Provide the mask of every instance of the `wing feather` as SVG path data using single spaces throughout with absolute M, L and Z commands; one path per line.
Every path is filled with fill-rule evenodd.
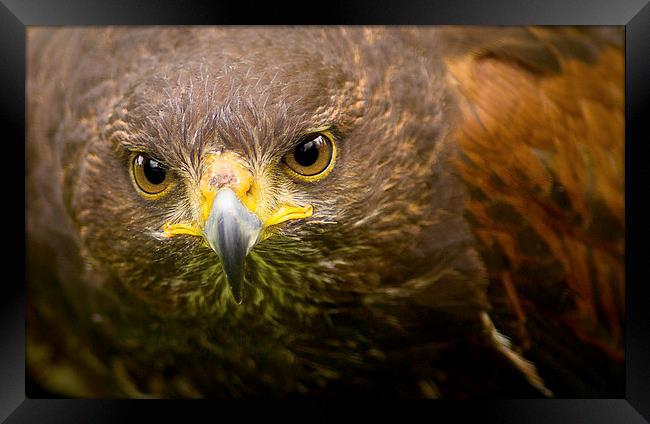
M 496 308 L 495 321 L 498 327 L 516 340 L 541 370 L 552 365 L 542 354 L 551 344 L 564 343 L 571 348 L 552 359 L 568 368 L 580 357 L 606 366 L 597 378 L 586 371 L 573 384 L 576 389 L 599 386 L 622 392 L 624 349 L 622 327 L 624 316 L 624 67 L 621 28 L 544 28 L 484 30 L 480 28 L 446 29 L 450 41 L 446 61 L 453 84 L 457 89 L 463 119 L 456 132 L 463 154 L 457 165 L 471 193 L 466 211 L 490 275 L 490 297 Z M 552 390 L 555 382 L 544 377 Z

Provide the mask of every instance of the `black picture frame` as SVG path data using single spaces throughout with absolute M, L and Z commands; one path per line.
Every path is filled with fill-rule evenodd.
M 18 182 L 20 173 L 24 171 L 25 85 L 25 36 L 27 27 L 48 25 L 251 24 L 378 24 L 571 25 L 624 25 L 626 30 L 626 225 L 628 229 L 626 237 L 626 395 L 624 399 L 536 400 L 509 400 L 426 403 L 427 416 L 453 416 L 455 421 L 470 418 L 503 423 L 517 422 L 540 423 L 640 423 L 650 421 L 650 308 L 646 307 L 648 269 L 644 269 L 649 210 L 644 201 L 648 172 L 643 153 L 643 141 L 650 140 L 647 107 L 650 97 L 650 5 L 647 0 L 578 0 L 527 0 L 412 2 L 387 1 L 359 3 L 327 2 L 326 9 L 299 16 L 288 13 L 292 7 L 273 2 L 263 4 L 165 1 L 2 0 L 0 4 L 0 93 L 1 146 L 0 192 L 8 199 L 0 203 L 0 216 L 3 220 L 4 272 L 0 279 L 0 422 L 14 423 L 49 422 L 106 422 L 163 418 L 186 419 L 197 412 L 208 413 L 217 421 L 223 411 L 203 402 L 187 402 L 96 400 L 26 399 L 24 306 L 25 240 L 18 222 L 24 222 L 25 190 Z M 311 403 L 313 418 L 323 420 L 331 413 L 331 408 Z M 243 408 L 238 405 L 230 405 L 240 416 L 251 412 L 266 414 L 269 408 Z M 375 402 L 364 408 L 364 417 L 382 407 Z M 295 406 L 281 409 L 285 418 L 298 410 Z M 400 416 L 415 409 L 400 407 Z

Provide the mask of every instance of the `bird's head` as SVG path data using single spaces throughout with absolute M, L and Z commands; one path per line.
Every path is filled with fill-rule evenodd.
M 449 105 L 440 65 L 410 49 L 396 33 L 338 29 L 276 30 L 250 29 L 234 31 L 195 30 L 190 36 L 176 36 L 174 47 L 153 47 L 146 35 L 131 48 L 140 53 L 125 73 L 106 83 L 104 97 L 86 113 L 97 121 L 82 155 L 73 197 L 83 241 L 90 257 L 147 301 L 185 311 L 237 309 L 232 301 L 250 304 L 301 302 L 305 305 L 392 284 L 414 273 L 435 247 L 454 237 L 450 211 L 457 202 L 446 169 L 446 116 Z M 430 239 L 431 230 L 441 233 L 439 239 Z

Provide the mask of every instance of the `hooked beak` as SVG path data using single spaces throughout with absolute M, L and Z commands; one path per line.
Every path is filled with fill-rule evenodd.
M 219 191 L 215 197 L 212 205 L 210 214 L 205 224 L 203 235 L 212 249 L 218 254 L 234 297 L 237 303 L 242 303 L 242 291 L 244 263 L 246 257 L 258 240 L 262 227 L 262 223 L 256 215 L 243 206 L 240 200 L 231 189 L 226 188 Z
M 231 291 L 236 302 L 241 304 L 243 295 L 244 269 L 246 257 L 257 242 L 264 239 L 270 235 L 267 228 L 289 220 L 303 219 L 311 216 L 313 210 L 311 205 L 302 206 L 280 202 L 271 209 L 260 203 L 259 193 L 260 189 L 259 183 L 255 181 L 251 172 L 242 165 L 241 159 L 232 153 L 209 154 L 204 160 L 204 170 L 198 188 L 198 220 L 193 222 L 164 223 L 162 231 L 168 238 L 179 235 L 202 236 L 219 257 Z

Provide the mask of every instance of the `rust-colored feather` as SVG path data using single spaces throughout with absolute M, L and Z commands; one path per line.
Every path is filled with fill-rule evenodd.
M 504 54 L 510 41 L 489 44 L 499 46 L 498 55 L 452 55 L 447 63 L 460 94 L 463 121 L 456 132 L 463 154 L 458 163 L 458 170 L 468 184 L 470 195 L 466 213 L 476 235 L 492 281 L 491 296 L 497 310 L 501 309 L 501 325 L 527 349 L 534 349 L 535 342 L 549 336 L 551 327 L 568 328 L 582 342 L 603 353 L 617 364 L 622 364 L 624 357 L 622 322 L 624 318 L 624 183 L 623 54 L 618 47 L 574 29 L 571 33 L 555 32 L 546 29 L 532 29 L 538 49 L 548 48 L 542 60 L 552 56 L 558 61 L 562 72 L 537 72 L 517 58 Z M 529 322 L 532 315 L 543 324 Z M 534 53 L 526 59 L 534 61 Z

